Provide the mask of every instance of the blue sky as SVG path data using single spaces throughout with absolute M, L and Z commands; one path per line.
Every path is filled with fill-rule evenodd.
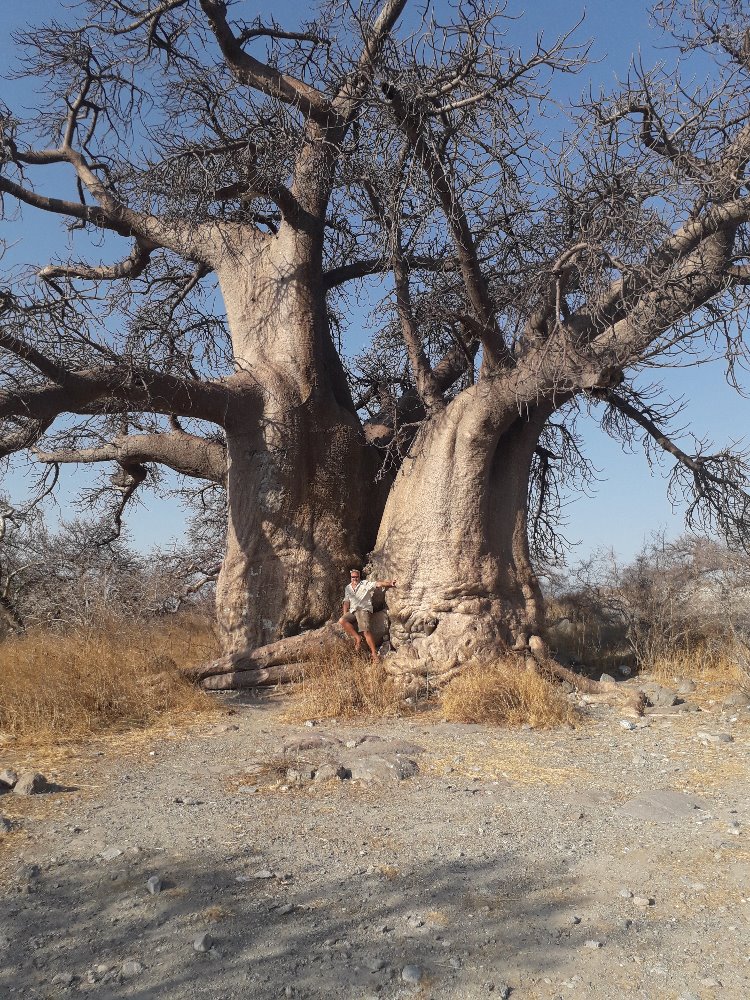
M 672 537 L 683 531 L 682 511 L 673 511 L 667 499 L 665 476 L 670 465 L 650 470 L 640 450 L 630 455 L 590 423 L 586 423 L 585 432 L 587 451 L 601 475 L 592 497 L 579 497 L 565 508 L 567 538 L 580 543 L 571 556 L 573 561 L 600 547 L 612 547 L 624 559 L 630 558 L 654 530 L 663 529 Z M 520 40 L 543 28 L 547 39 L 568 28 L 586 13 L 579 37 L 593 40 L 592 56 L 596 61 L 583 76 L 566 78 L 557 93 L 560 100 L 574 99 L 590 85 L 607 87 L 626 75 L 631 58 L 640 51 L 647 65 L 661 56 L 655 45 L 664 43 L 660 35 L 650 27 L 646 4 L 601 0 L 587 8 L 574 0 L 555 3 L 543 0 L 527 7 L 528 27 L 515 29 Z M 750 402 L 726 386 L 720 364 L 669 372 L 664 380 L 669 393 L 686 398 L 687 406 L 681 424 L 690 423 L 698 436 L 708 436 L 719 446 L 742 438 L 750 415 Z M 181 537 L 185 514 L 175 501 L 149 500 L 147 507 L 133 507 L 127 519 L 131 536 L 139 547 L 164 546 Z M 21 222 L 5 230 L 15 243 L 9 258 L 15 262 L 44 264 L 56 240 L 64 240 L 59 228 L 41 213 L 26 209 Z M 10 65 L 13 58 L 10 31 L 50 17 L 66 17 L 58 0 L 27 0 L 21 5 L 5 1 L 0 18 L 0 65 Z M 82 482 L 90 482 L 90 470 L 65 468 L 57 501 L 62 515 L 71 517 L 73 500 Z M 34 102 L 29 81 L 0 82 L 0 97 L 20 113 Z M 271 6 L 248 2 L 240 6 L 248 17 L 271 10 L 279 23 L 291 23 L 299 17 L 300 5 L 278 0 Z M 0 488 L 21 501 L 28 486 L 28 469 L 20 461 Z M 121 254 L 121 246 L 112 245 L 112 260 Z M 107 257 L 110 246 L 106 242 L 101 252 Z M 523 8 L 512 4 L 514 13 Z

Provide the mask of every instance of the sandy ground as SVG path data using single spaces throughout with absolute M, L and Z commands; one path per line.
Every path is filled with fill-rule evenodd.
M 14 822 L 11 832 L 0 835 L 0 997 L 92 996 L 143 998 L 450 998 L 738 998 L 750 998 L 750 709 L 724 710 L 702 698 L 703 711 L 661 710 L 624 729 L 619 711 L 594 705 L 581 728 L 543 732 L 440 723 L 421 717 L 354 726 L 336 722 L 301 727 L 283 722 L 284 700 L 226 700 L 232 714 L 191 729 L 97 742 L 38 768 L 70 790 L 35 796 L 0 795 L 0 814 Z M 380 781 L 308 779 L 323 761 L 367 766 Z M 285 741 L 312 738 L 325 745 L 288 754 L 289 765 L 304 777 L 290 781 L 280 760 Z M 36 765 L 32 753 L 1 752 L 0 767 Z M 419 774 L 396 781 L 388 764 L 415 760 Z M 147 881 L 161 878 L 161 892 L 149 893 Z M 367 734 L 381 739 L 351 746 Z

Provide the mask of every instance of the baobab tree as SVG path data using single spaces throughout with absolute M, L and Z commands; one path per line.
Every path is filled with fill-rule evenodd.
M 506 12 L 481 2 L 411 12 L 407 0 L 322 6 L 316 21 L 286 28 L 219 0 L 87 0 L 82 22 L 36 29 L 18 38 L 28 72 L 47 79 L 49 100 L 30 122 L 3 112 L 3 203 L 65 217 L 78 238 L 101 232 L 129 241 L 129 253 L 117 264 L 69 259 L 44 262 L 33 285 L 7 288 L 3 300 L 3 453 L 31 448 L 42 463 L 116 462 L 117 515 L 157 464 L 227 488 L 227 545 L 217 587 L 217 613 L 227 655 L 206 671 L 208 686 L 250 685 L 280 678 L 336 610 L 344 571 L 370 554 L 373 572 L 400 581 L 389 595 L 393 673 L 448 677 L 466 661 L 508 647 L 542 656 L 543 603 L 534 560 L 556 546 L 556 502 L 567 478 L 588 471 L 574 426 L 580 409 L 596 410 L 606 429 L 628 442 L 639 435 L 675 460 L 673 487 L 688 495 L 688 521 L 745 542 L 748 506 L 745 456 L 670 437 L 671 405 L 638 380 L 644 370 L 724 349 L 732 377 L 743 350 L 740 318 L 746 301 L 749 137 L 747 27 L 731 3 L 656 14 L 684 50 L 713 60 L 705 82 L 689 90 L 674 72 L 636 68 L 616 94 L 592 96 L 571 108 L 556 139 L 545 113 L 558 80 L 583 68 L 588 52 L 575 33 L 548 42 L 538 34 L 527 50 L 510 42 Z M 379 293 L 376 341 L 353 361 L 346 351 L 349 292 L 368 280 Z M 73 176 L 72 194 L 38 185 L 61 183 L 61 166 Z

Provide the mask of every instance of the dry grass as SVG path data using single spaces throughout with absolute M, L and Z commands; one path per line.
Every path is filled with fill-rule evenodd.
M 0 704 L 0 734 L 13 737 L 17 745 L 54 745 L 78 741 L 94 735 L 148 726 L 216 710 L 212 700 L 182 676 L 179 669 L 215 656 L 215 641 L 208 621 L 187 615 L 145 626 L 112 619 L 65 635 L 41 631 L 0 643 L 0 675 L 3 679 L 3 695 Z
M 511 726 L 527 723 L 536 728 L 549 728 L 565 723 L 574 724 L 578 715 L 561 690 L 534 672 L 517 666 L 513 662 L 500 660 L 490 663 L 471 663 L 445 688 L 442 698 L 443 717 L 449 721 Z
M 386 718 L 398 716 L 403 708 L 403 701 L 393 680 L 386 672 L 380 661 L 373 663 L 345 648 L 333 646 L 322 655 L 300 666 L 301 677 L 297 687 L 297 697 L 284 716 L 289 721 L 330 718 Z
M 734 690 L 743 689 L 750 693 L 750 674 L 745 670 L 743 658 L 737 655 L 729 646 L 717 649 L 706 646 L 697 646 L 689 650 L 680 650 L 659 657 L 649 664 L 648 671 L 656 678 L 666 683 L 674 682 L 678 678 L 686 678 L 709 685 L 715 694 L 727 693 Z

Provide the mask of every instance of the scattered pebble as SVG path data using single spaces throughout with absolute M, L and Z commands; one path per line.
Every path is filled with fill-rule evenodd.
M 162 879 L 158 876 L 154 875 L 149 878 L 146 883 L 147 890 L 151 895 L 155 895 L 161 892 L 163 888 L 163 884 Z
M 590 939 L 585 942 L 584 946 L 588 949 L 598 949 L 603 947 L 603 943 L 601 941 Z
M 52 981 L 52 985 L 59 985 L 64 987 L 68 987 L 72 985 L 76 977 L 71 972 L 60 972 L 53 976 Z
M 127 960 L 122 964 L 120 972 L 122 978 L 126 979 L 133 978 L 141 974 L 144 970 L 142 963 L 136 960 Z
M 404 982 L 413 984 L 417 984 L 422 980 L 423 974 L 421 967 L 414 965 L 407 965 L 402 968 L 401 977 Z
M 193 942 L 193 949 L 199 953 L 206 953 L 210 951 L 214 943 L 213 939 L 210 933 L 204 932 L 196 936 Z
M 111 845 L 100 852 L 100 858 L 105 861 L 110 861 L 120 857 L 123 853 L 122 849 Z

